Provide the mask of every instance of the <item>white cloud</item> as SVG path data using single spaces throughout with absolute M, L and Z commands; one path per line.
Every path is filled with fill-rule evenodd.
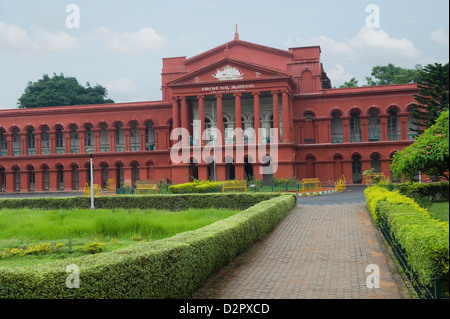
M 4 23 L 4 22 L 0 21 L 0 48 L 7 51 L 22 51 L 24 52 L 29 50 L 33 50 L 40 49 L 36 42 L 35 44 L 31 39 L 26 31 L 17 26 Z
M 441 28 L 439 29 L 434 31 L 429 34 L 431 40 L 439 44 L 449 47 L 449 35 L 445 32 L 443 28 Z
M 62 31 L 59 31 L 55 33 L 51 33 L 50 31 L 42 29 L 36 29 L 33 34 L 35 41 L 40 44 L 40 46 L 46 50 L 53 52 L 60 52 L 70 50 L 78 47 L 78 40 L 74 37 L 67 33 Z
M 123 32 L 125 33 L 117 33 L 112 31 L 105 27 L 100 27 L 95 30 L 95 35 L 103 39 L 106 47 L 108 49 L 115 52 L 132 54 L 137 53 L 145 53 L 151 51 L 156 51 L 164 47 L 167 43 L 166 39 L 151 28 L 142 28 L 133 33 Z
M 120 95 L 134 93 L 137 89 L 133 83 L 131 78 L 126 77 L 124 78 L 112 79 L 108 79 L 104 81 L 103 80 L 104 85 L 107 89 L 109 95 L 114 94 L 118 94 Z
M 346 72 L 343 66 L 339 64 L 334 68 L 327 70 L 327 75 L 331 80 L 333 86 L 338 87 L 346 82 L 350 80 L 354 77 L 352 74 Z
M 388 33 L 381 29 L 376 30 L 363 27 L 354 37 L 346 38 L 341 41 L 337 41 L 325 36 L 314 37 L 307 39 L 297 38 L 295 42 L 290 39 L 284 43 L 287 45 L 309 46 L 310 45 L 320 45 L 322 52 L 322 56 L 329 60 L 333 58 L 342 61 L 349 61 L 374 64 L 382 64 L 393 63 L 398 65 L 402 65 L 409 62 L 416 62 L 422 57 L 422 53 L 418 50 L 410 40 L 403 38 L 399 39 L 391 37 Z
M 307 39 L 297 38 L 295 43 L 299 46 L 309 46 L 320 45 L 322 52 L 328 57 L 332 56 L 340 59 L 349 60 L 354 60 L 356 56 L 355 50 L 348 44 L 344 42 L 339 42 L 327 37 L 322 35 L 318 37 L 314 37 Z M 285 43 L 290 46 L 295 45 L 293 41 L 289 40 Z
M 121 78 L 111 78 L 103 80 L 101 85 L 105 87 L 108 93 L 108 97 L 112 99 L 117 103 L 136 101 L 136 96 L 138 93 L 138 89 L 131 78 L 127 77 L 123 77 Z
M 359 59 L 376 63 L 387 63 L 391 62 L 393 63 L 407 60 L 412 61 L 416 61 L 420 58 L 422 54 L 414 45 L 410 40 L 404 38 L 400 39 L 392 38 L 383 30 L 379 30 L 363 27 L 354 38 L 348 39 L 347 41 L 350 46 L 358 52 Z
M 34 28 L 30 34 L 25 30 L 17 26 L 4 23 L 0 21 L 0 48 L 9 51 L 25 53 L 29 53 L 41 51 L 50 52 L 57 52 L 69 50 L 78 47 L 78 40 L 65 32 L 60 31 L 55 33 L 53 33 L 47 30 L 39 28 Z

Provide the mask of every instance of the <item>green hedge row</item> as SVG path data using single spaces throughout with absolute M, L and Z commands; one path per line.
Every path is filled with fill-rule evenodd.
M 98 208 L 112 209 L 113 208 L 130 208 L 147 209 L 182 210 L 190 208 L 211 208 L 209 207 L 228 209 L 246 209 L 261 201 L 267 200 L 281 195 L 276 193 L 259 193 L 255 194 L 233 193 L 209 193 L 207 194 L 185 194 L 173 195 L 169 194 L 151 195 L 126 195 L 104 196 L 95 197 L 94 206 Z M 12 199 L 0 199 L 0 209 L 5 208 L 15 209 L 24 207 L 34 209 L 63 209 L 86 208 L 90 208 L 90 197 L 75 196 L 77 197 L 53 198 L 34 198 Z
M 419 197 L 424 198 L 428 198 L 433 200 L 441 198 L 449 199 L 449 182 L 438 182 L 436 183 L 401 183 L 397 184 L 391 183 L 379 184 L 379 186 L 382 186 L 392 191 L 397 190 L 402 194 L 412 198 L 416 198 Z
M 148 298 L 185 298 L 204 283 L 209 276 L 231 261 L 238 254 L 246 250 L 250 245 L 264 236 L 278 224 L 295 205 L 298 198 L 294 195 L 284 194 L 258 203 L 239 213 L 194 231 L 185 232 L 163 240 L 136 244 L 113 252 L 68 259 L 45 265 L 7 269 L 0 269 L 0 297 L 5 298 L 37 299 L 42 298 L 83 298 L 96 299 L 109 298 L 120 299 L 129 298 L 133 299 Z M 79 270 L 79 288 L 67 288 L 66 281 L 72 273 L 65 270 L 68 265 L 76 265 Z M 232 194 L 238 198 L 243 199 L 251 194 Z
M 410 198 L 401 194 L 397 191 L 390 191 L 385 188 L 377 186 L 373 186 L 365 189 L 365 194 L 369 210 L 371 213 L 376 224 L 380 226 L 383 222 L 387 224 L 391 232 L 404 250 L 408 261 L 414 271 L 418 276 L 420 284 L 429 285 L 437 274 L 439 276 L 448 283 L 449 277 L 449 221 L 441 222 L 431 217 L 427 210 L 422 208 Z

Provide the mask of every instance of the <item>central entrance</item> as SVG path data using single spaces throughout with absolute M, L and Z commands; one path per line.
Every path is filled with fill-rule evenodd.
M 244 175 L 246 180 L 249 181 L 254 179 L 254 175 L 253 168 L 252 159 L 250 158 L 249 160 L 249 156 L 246 156 L 244 159 Z

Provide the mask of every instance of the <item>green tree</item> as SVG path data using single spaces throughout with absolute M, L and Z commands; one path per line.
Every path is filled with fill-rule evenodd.
M 369 86 L 388 85 L 397 84 L 416 83 L 419 81 L 422 67 L 421 65 L 416 65 L 414 69 L 401 68 L 390 63 L 385 66 L 376 66 L 372 68 L 371 77 L 366 77 L 367 85 Z
M 107 89 L 99 85 L 92 87 L 87 83 L 85 88 L 80 84 L 75 77 L 66 77 L 62 74 L 58 75 L 55 74 L 51 77 L 46 74 L 36 82 L 29 82 L 22 95 L 18 100 L 17 104 L 19 108 L 50 107 L 56 106 L 79 105 L 114 103 L 112 99 L 107 99 Z
M 418 103 L 414 103 L 411 112 L 411 116 L 416 120 L 411 122 L 420 128 L 418 129 L 410 128 L 420 134 L 423 132 L 423 128 L 427 128 L 433 125 L 442 112 L 449 109 L 449 63 L 444 65 L 436 63 L 427 65 L 421 72 L 420 80 L 417 84 L 419 89 L 418 94 L 414 95 L 415 98 Z
M 427 129 L 417 138 L 413 144 L 398 152 L 393 156 L 393 160 L 391 164 L 391 170 L 395 176 L 402 176 L 408 180 L 413 180 L 414 176 L 420 171 L 430 176 L 438 176 L 443 177 L 449 180 L 448 172 L 449 170 L 449 112 L 448 110 L 441 113 L 435 124 L 431 126 Z
M 348 81 L 343 84 L 344 85 L 339 86 L 339 88 L 345 88 L 358 87 L 358 80 L 355 79 L 357 78 L 352 77 L 354 78 L 352 78 Z

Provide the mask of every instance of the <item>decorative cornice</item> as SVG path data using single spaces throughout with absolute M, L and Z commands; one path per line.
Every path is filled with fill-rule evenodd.
M 0 110 L 0 117 L 7 118 L 5 117 L 31 116 L 54 115 L 81 113 L 90 113 L 113 112 L 148 109 L 149 108 L 153 109 L 168 108 L 172 108 L 172 103 L 159 101 L 157 102 L 138 102 L 126 103 L 104 104 L 87 105 L 69 106 L 46 107 L 38 108 Z

